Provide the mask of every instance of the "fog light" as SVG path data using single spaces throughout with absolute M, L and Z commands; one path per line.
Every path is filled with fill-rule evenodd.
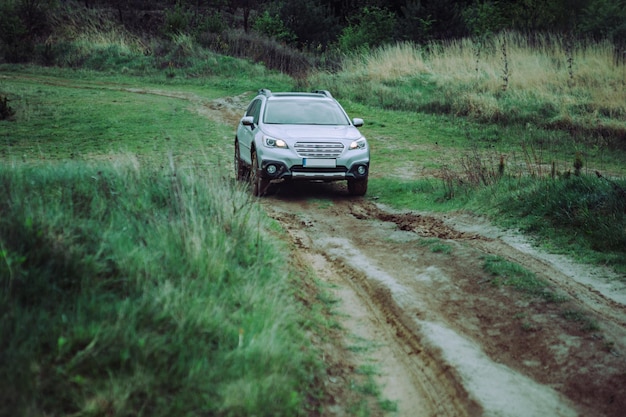
M 360 166 L 358 166 L 357 171 L 358 174 L 361 175 L 365 175 L 366 173 L 366 167 L 362 165 Z
M 274 175 L 277 171 L 277 167 L 274 165 L 268 165 L 266 168 L 266 172 L 270 175 Z

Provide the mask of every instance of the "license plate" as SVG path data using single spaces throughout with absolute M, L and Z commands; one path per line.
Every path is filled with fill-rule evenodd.
M 336 166 L 336 160 L 334 159 L 326 159 L 308 158 L 304 158 L 303 161 L 303 165 L 304 167 L 313 168 L 335 168 Z

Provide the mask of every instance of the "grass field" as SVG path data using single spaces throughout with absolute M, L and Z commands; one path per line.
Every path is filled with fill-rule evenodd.
M 299 276 L 289 269 L 287 250 L 277 238 L 281 233 L 244 189 L 235 185 L 232 164 L 234 126 L 211 120 L 195 111 L 214 98 L 250 94 L 262 86 L 275 90 L 304 89 L 303 83 L 252 64 L 200 50 L 187 39 L 177 39 L 184 52 L 174 66 L 159 68 L 134 49 L 91 42 L 66 47 L 67 62 L 84 63 L 81 68 L 22 66 L 0 66 L 0 92 L 16 114 L 0 123 L 0 252 L 0 415 L 178 415 L 281 416 L 306 415 L 317 407 L 324 369 L 307 333 L 316 329 L 307 308 L 297 300 Z M 512 72 L 506 94 L 502 93 L 499 47 L 476 54 L 471 44 L 454 45 L 425 54 L 406 46 L 383 49 L 345 63 L 344 72 L 312 74 L 305 88 L 329 88 L 353 117 L 365 118 L 364 132 L 373 148 L 369 198 L 411 210 L 470 210 L 542 238 L 552 249 L 626 272 L 626 155 L 620 141 L 624 120 L 623 100 L 617 91 L 604 102 L 592 93 L 600 83 L 618 91 L 620 67 L 594 77 L 577 54 L 573 90 L 550 88 L 545 103 L 539 100 L 543 86 L 520 80 L 522 68 L 515 53 L 530 53 L 518 40 L 508 39 Z M 550 83 L 567 85 L 570 75 L 565 65 Z M 84 47 L 106 52 L 96 63 L 76 55 L 92 56 Z M 480 56 L 479 76 L 472 70 Z
M 15 109 L 14 120 L 0 122 L 1 160 L 0 249 L 2 381 L 0 415 L 178 415 L 195 414 L 291 416 L 305 414 L 315 406 L 319 393 L 314 381 L 324 369 L 304 332 L 313 324 L 304 307 L 294 299 L 293 275 L 280 242 L 274 238 L 275 226 L 261 214 L 259 207 L 232 179 L 232 128 L 201 117 L 195 109 L 205 100 L 232 93 L 223 89 L 146 80 L 59 72 L 31 69 L 1 73 L 0 89 Z

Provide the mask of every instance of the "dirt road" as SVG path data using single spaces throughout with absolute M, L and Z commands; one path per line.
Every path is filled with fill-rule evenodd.
M 265 210 L 287 230 L 303 264 L 311 267 L 320 279 L 327 283 L 338 300 L 345 352 L 335 356 L 329 384 L 347 386 L 364 362 L 373 366 L 377 381 L 383 388 L 382 397 L 397 403 L 398 409 L 390 415 L 409 416 L 623 416 L 626 408 L 626 311 L 624 300 L 625 289 L 604 271 L 575 265 L 564 258 L 542 254 L 518 236 L 496 229 L 480 219 L 465 215 L 445 215 L 394 212 L 366 199 L 351 199 L 339 184 L 283 185 L 276 194 L 261 200 Z M 494 286 L 493 279 L 483 268 L 485 255 L 495 255 L 518 263 L 550 283 L 552 291 L 565 299 L 556 303 L 530 296 L 506 286 Z M 337 389 L 337 401 L 341 402 L 341 389 Z M 336 407 L 336 415 L 341 415 L 342 407 Z
M 607 270 L 577 264 L 564 257 L 543 253 L 517 234 L 496 229 L 484 220 L 470 215 L 397 212 L 377 204 L 370 198 L 350 198 L 342 183 L 328 184 L 288 184 L 280 186 L 274 195 L 260 199 L 268 214 L 281 223 L 290 235 L 301 267 L 310 269 L 326 284 L 336 301 L 340 329 L 332 343 L 325 342 L 329 373 L 326 385 L 331 397 L 328 413 L 339 417 L 355 406 L 350 403 L 350 393 L 367 372 L 383 390 L 380 396 L 398 407 L 387 407 L 373 401 L 369 406 L 374 414 L 407 417 L 438 416 L 624 416 L 626 412 L 626 286 Z M 494 278 L 484 270 L 485 256 L 493 255 L 519 264 L 549 284 L 549 288 L 561 301 L 553 302 L 515 290 L 510 286 L 494 284 Z M 243 110 L 241 96 L 204 104 L 198 113 L 235 126 Z

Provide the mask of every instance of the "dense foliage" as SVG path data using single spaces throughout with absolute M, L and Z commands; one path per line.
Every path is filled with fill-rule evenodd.
M 49 48 L 55 37 L 53 23 L 60 10 L 95 9 L 110 12 L 125 29 L 137 34 L 156 33 L 166 36 L 181 33 L 198 37 L 238 30 L 265 35 L 299 49 L 317 52 L 339 50 L 346 52 L 398 41 L 424 42 L 432 40 L 447 40 L 470 36 L 482 37 L 505 29 L 526 32 L 566 33 L 581 38 L 607 39 L 617 44 L 616 55 L 621 60 L 626 38 L 626 2 L 622 0 L 425 0 L 398 0 L 392 1 L 370 0 L 164 0 L 155 2 L 140 0 L 129 1 L 111 0 L 58 1 L 54 0 L 7 0 L 0 7 L 0 48 L 3 58 L 9 62 L 31 61 L 39 48 Z

